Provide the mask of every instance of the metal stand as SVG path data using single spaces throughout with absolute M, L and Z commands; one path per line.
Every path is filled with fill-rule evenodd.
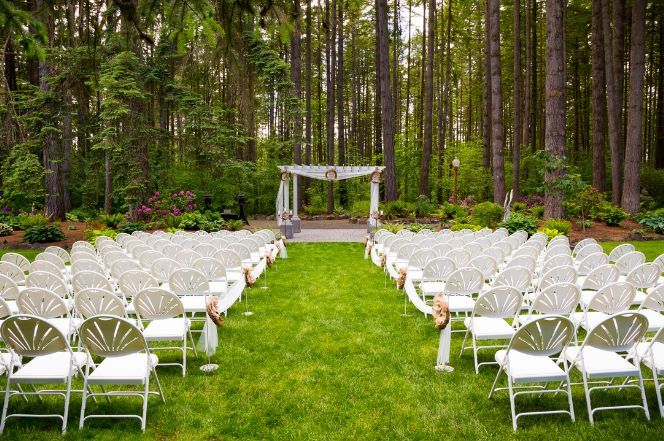
M 210 356 L 207 349 L 207 345 L 209 340 L 209 329 L 208 322 L 206 322 L 210 319 L 206 317 L 205 329 L 206 345 L 205 351 L 206 351 L 207 360 L 207 364 L 202 365 L 200 368 L 201 371 L 206 372 L 211 372 L 215 371 L 219 368 L 218 364 L 211 363 Z
M 454 370 L 455 369 L 451 366 L 446 364 L 440 364 L 442 365 L 437 365 L 434 367 L 436 371 L 441 372 L 453 372 Z
M 402 315 L 402 317 L 408 317 L 412 315 L 410 314 L 408 314 L 407 311 L 407 296 L 405 292 L 405 287 L 404 289 L 404 312 Z
M 254 314 L 253 312 L 249 311 L 248 302 L 248 294 L 249 293 L 245 292 L 245 304 L 246 308 L 245 312 L 242 313 L 242 315 L 246 316 L 250 316 Z M 249 289 L 251 289 L 250 287 Z

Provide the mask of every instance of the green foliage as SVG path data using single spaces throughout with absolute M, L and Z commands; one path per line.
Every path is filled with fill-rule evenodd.
M 392 233 L 396 233 L 401 230 L 405 228 L 405 225 L 401 223 L 393 223 L 389 224 L 383 224 L 380 229 L 383 229 Z
M 0 237 L 4 236 L 8 236 L 12 234 L 13 232 L 13 228 L 9 225 L 2 223 L 0 223 Z
M 505 228 L 509 231 L 510 234 L 520 230 L 524 231 L 531 235 L 535 233 L 537 229 L 538 220 L 534 217 L 519 213 L 511 213 L 510 217 L 506 220 L 499 223 L 498 226 Z
M 547 240 L 549 241 L 555 237 L 558 236 L 564 235 L 566 233 L 563 233 L 554 228 L 551 228 L 545 227 L 540 229 L 537 231 L 547 235 Z
M 427 217 L 431 215 L 436 209 L 436 205 L 430 201 L 426 195 L 421 195 L 416 198 L 414 210 L 417 217 Z
M 401 218 L 410 216 L 412 212 L 411 206 L 406 202 L 400 199 L 398 200 L 385 203 L 384 213 L 384 217 L 387 219 Z
M 468 229 L 474 232 L 477 231 L 482 230 L 484 227 L 481 225 L 472 224 L 468 223 L 456 223 L 450 227 L 451 232 L 452 231 L 460 231 L 466 229 Z
M 543 229 L 556 230 L 562 235 L 566 235 L 570 233 L 571 227 L 571 222 L 563 219 L 548 218 L 544 224 Z
M 647 194 L 652 197 L 658 206 L 664 205 L 664 169 L 654 169 L 646 166 L 641 172 L 641 187 L 646 190 Z
M 471 217 L 472 223 L 483 226 L 484 227 L 495 228 L 497 224 L 501 221 L 504 211 L 503 207 L 490 201 L 486 201 L 477 205 L 473 208 Z
M 73 209 L 66 213 L 66 219 L 71 222 L 85 222 L 89 221 L 98 217 L 98 212 L 93 208 L 78 207 L 80 208 Z
M 544 206 L 534 206 L 527 210 L 532 216 L 533 216 L 539 219 L 543 218 L 544 212 Z
M 23 237 L 23 241 L 30 243 L 43 243 L 60 241 L 65 239 L 65 235 L 59 228 L 54 225 L 40 225 L 27 228 Z
M 199 212 L 191 212 L 189 213 L 185 213 L 178 217 L 180 218 L 179 228 L 185 230 L 200 230 L 204 228 L 208 222 L 208 220 L 205 215 L 204 215 Z
M 136 222 L 127 222 L 121 226 L 117 229 L 117 233 L 123 233 L 130 234 L 136 231 L 146 231 L 146 223 L 141 221 Z
M 20 214 L 17 218 L 17 220 L 20 225 L 21 229 L 27 230 L 33 227 L 42 227 L 48 225 L 48 218 L 41 214 L 30 215 L 26 214 Z
M 244 228 L 245 226 L 244 222 L 240 220 L 227 220 L 224 225 L 224 229 L 226 229 L 230 231 L 238 231 Z
M 115 213 L 113 214 L 103 214 L 99 216 L 99 220 L 107 227 L 111 229 L 116 229 L 122 224 L 126 222 L 125 216 L 120 213 Z
M 586 220 L 582 220 L 578 221 L 578 223 L 584 230 L 587 228 L 591 228 L 594 224 L 595 223 L 591 220 L 587 219 Z
M 459 219 L 467 220 L 469 215 L 467 208 L 460 205 L 446 202 L 441 206 L 440 212 L 442 217 L 448 219 L 452 219 L 461 220 Z
M 369 216 L 370 208 L 370 200 L 361 200 L 357 201 L 354 201 L 351 206 L 348 213 L 352 216 L 360 216 L 364 217 Z
M 592 213 L 595 208 L 604 204 L 604 195 L 598 190 L 590 185 L 586 185 L 576 194 L 574 198 L 568 201 L 568 207 L 577 212 L 581 215 L 582 221 L 590 216 L 595 217 Z
M 642 213 L 639 217 L 639 222 L 643 227 L 651 230 L 656 233 L 660 234 L 664 234 L 664 209 L 658 209 L 650 212 Z
M 114 230 L 106 228 L 107 229 L 86 229 L 84 233 L 84 238 L 88 243 L 94 244 L 96 239 L 99 237 L 104 236 L 114 239 L 116 238 L 118 233 Z
M 44 168 L 39 159 L 36 155 L 30 152 L 26 146 L 19 145 L 12 148 L 8 156 L 2 165 L 0 171 L 2 174 L 3 203 L 15 210 L 20 210 L 29 211 L 34 207 L 42 207 L 46 192 L 44 188 L 43 181 L 45 175 Z
M 423 230 L 429 230 L 433 231 L 433 227 L 431 225 L 418 223 L 409 223 L 406 227 L 408 230 L 416 233 Z
M 591 208 L 591 214 L 593 218 L 600 220 L 608 226 L 617 226 L 630 215 L 619 207 L 618 207 L 608 202 L 603 202 Z
M 513 203 L 513 207 L 512 208 L 513 212 L 524 212 L 526 209 L 526 205 L 524 202 L 520 202 L 518 201 Z

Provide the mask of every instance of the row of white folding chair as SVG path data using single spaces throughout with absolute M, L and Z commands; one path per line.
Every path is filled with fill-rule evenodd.
M 149 393 L 149 377 L 154 374 L 158 387 L 157 395 L 163 396 L 155 368 L 158 358 L 151 353 L 140 329 L 133 324 L 119 317 L 95 316 L 85 321 L 81 326 L 81 340 L 86 352 L 75 352 L 64 335 L 46 320 L 30 315 L 19 315 L 7 319 L 2 325 L 0 332 L 11 352 L 11 358 L 0 426 L 0 434 L 4 429 L 8 418 L 38 416 L 59 418 L 62 422 L 62 431 L 66 431 L 70 397 L 73 391 L 71 382 L 74 375 L 82 372 L 84 381 L 83 398 L 80 421 L 80 428 L 86 419 L 92 417 L 137 417 L 141 422 L 141 429 L 145 429 Z M 23 384 L 39 385 L 45 383 L 46 377 L 46 383 L 65 384 L 65 389 L 56 394 L 64 396 L 64 411 L 62 415 L 8 414 L 10 397 L 26 395 L 21 389 L 15 390 L 11 386 Z M 85 415 L 86 401 L 90 396 L 120 396 L 137 396 L 143 398 L 143 411 L 141 415 Z M 90 387 L 97 385 L 130 385 L 145 385 L 143 393 L 135 391 L 92 393 Z M 32 395 L 52 395 L 53 391 L 44 390 L 28 393 Z M 95 367 L 91 355 L 101 356 L 104 360 Z M 32 357 L 30 362 L 21 367 L 20 356 Z M 44 337 L 49 338 L 45 345 Z

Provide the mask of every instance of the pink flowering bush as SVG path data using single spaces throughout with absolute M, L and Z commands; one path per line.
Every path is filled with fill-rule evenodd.
M 532 194 L 534 195 L 521 196 L 517 199 L 519 203 L 520 202 L 524 203 L 528 209 L 535 207 L 544 205 L 544 196 L 537 194 Z
M 188 190 L 180 190 L 179 192 L 169 193 L 161 193 L 157 191 L 149 198 L 147 202 L 140 205 L 137 211 L 138 216 L 143 219 L 155 222 L 161 221 L 166 224 L 169 224 L 173 217 L 178 217 L 182 214 L 195 211 L 198 207 L 196 200 L 196 194 Z
M 467 196 L 463 199 L 458 200 L 458 205 L 467 209 L 472 210 L 472 209 L 477 203 L 476 197 L 472 194 Z M 454 196 L 450 196 L 449 201 L 450 202 L 454 203 Z

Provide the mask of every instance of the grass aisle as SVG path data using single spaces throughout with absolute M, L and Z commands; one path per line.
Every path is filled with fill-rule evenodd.
M 215 374 L 204 374 L 197 369 L 204 361 L 191 359 L 185 380 L 172 367 L 158 370 L 168 399 L 166 405 L 151 399 L 145 439 L 217 439 L 332 440 L 499 439 L 659 439 L 664 426 L 656 408 L 652 383 L 647 388 L 653 421 L 649 422 L 637 411 L 600 412 L 595 428 L 589 425 L 581 386 L 574 389 L 577 423 L 564 416 L 531 417 L 522 419 L 518 434 L 513 436 L 506 391 L 489 401 L 486 397 L 497 369 L 486 366 L 475 376 L 470 352 L 458 359 L 462 334 L 453 336 L 452 364 L 457 370 L 449 374 L 433 371 L 439 335 L 430 321 L 409 307 L 410 317 L 403 318 L 403 296 L 389 284 L 385 290 L 383 274 L 364 260 L 361 244 L 290 244 L 288 260 L 278 260 L 278 268 L 268 271 L 268 290 L 255 288 L 249 292 L 249 308 L 256 314 L 243 317 L 244 304 L 235 305 L 219 334 L 220 348 L 213 360 L 221 365 Z M 142 438 L 137 421 L 92 420 L 83 432 L 77 429 L 81 397 L 72 398 L 69 439 L 117 439 Z M 43 421 L 33 422 L 23 419 L 9 422 L 6 434 L 15 439 L 52 439 L 58 437 L 57 428 Z M 542 406 L 566 405 L 564 397 L 520 398 L 520 411 Z M 121 404 L 127 400 L 115 400 L 110 406 L 101 402 L 95 407 L 102 411 L 131 412 L 138 407 Z M 637 393 L 625 391 L 622 398 L 637 401 Z

